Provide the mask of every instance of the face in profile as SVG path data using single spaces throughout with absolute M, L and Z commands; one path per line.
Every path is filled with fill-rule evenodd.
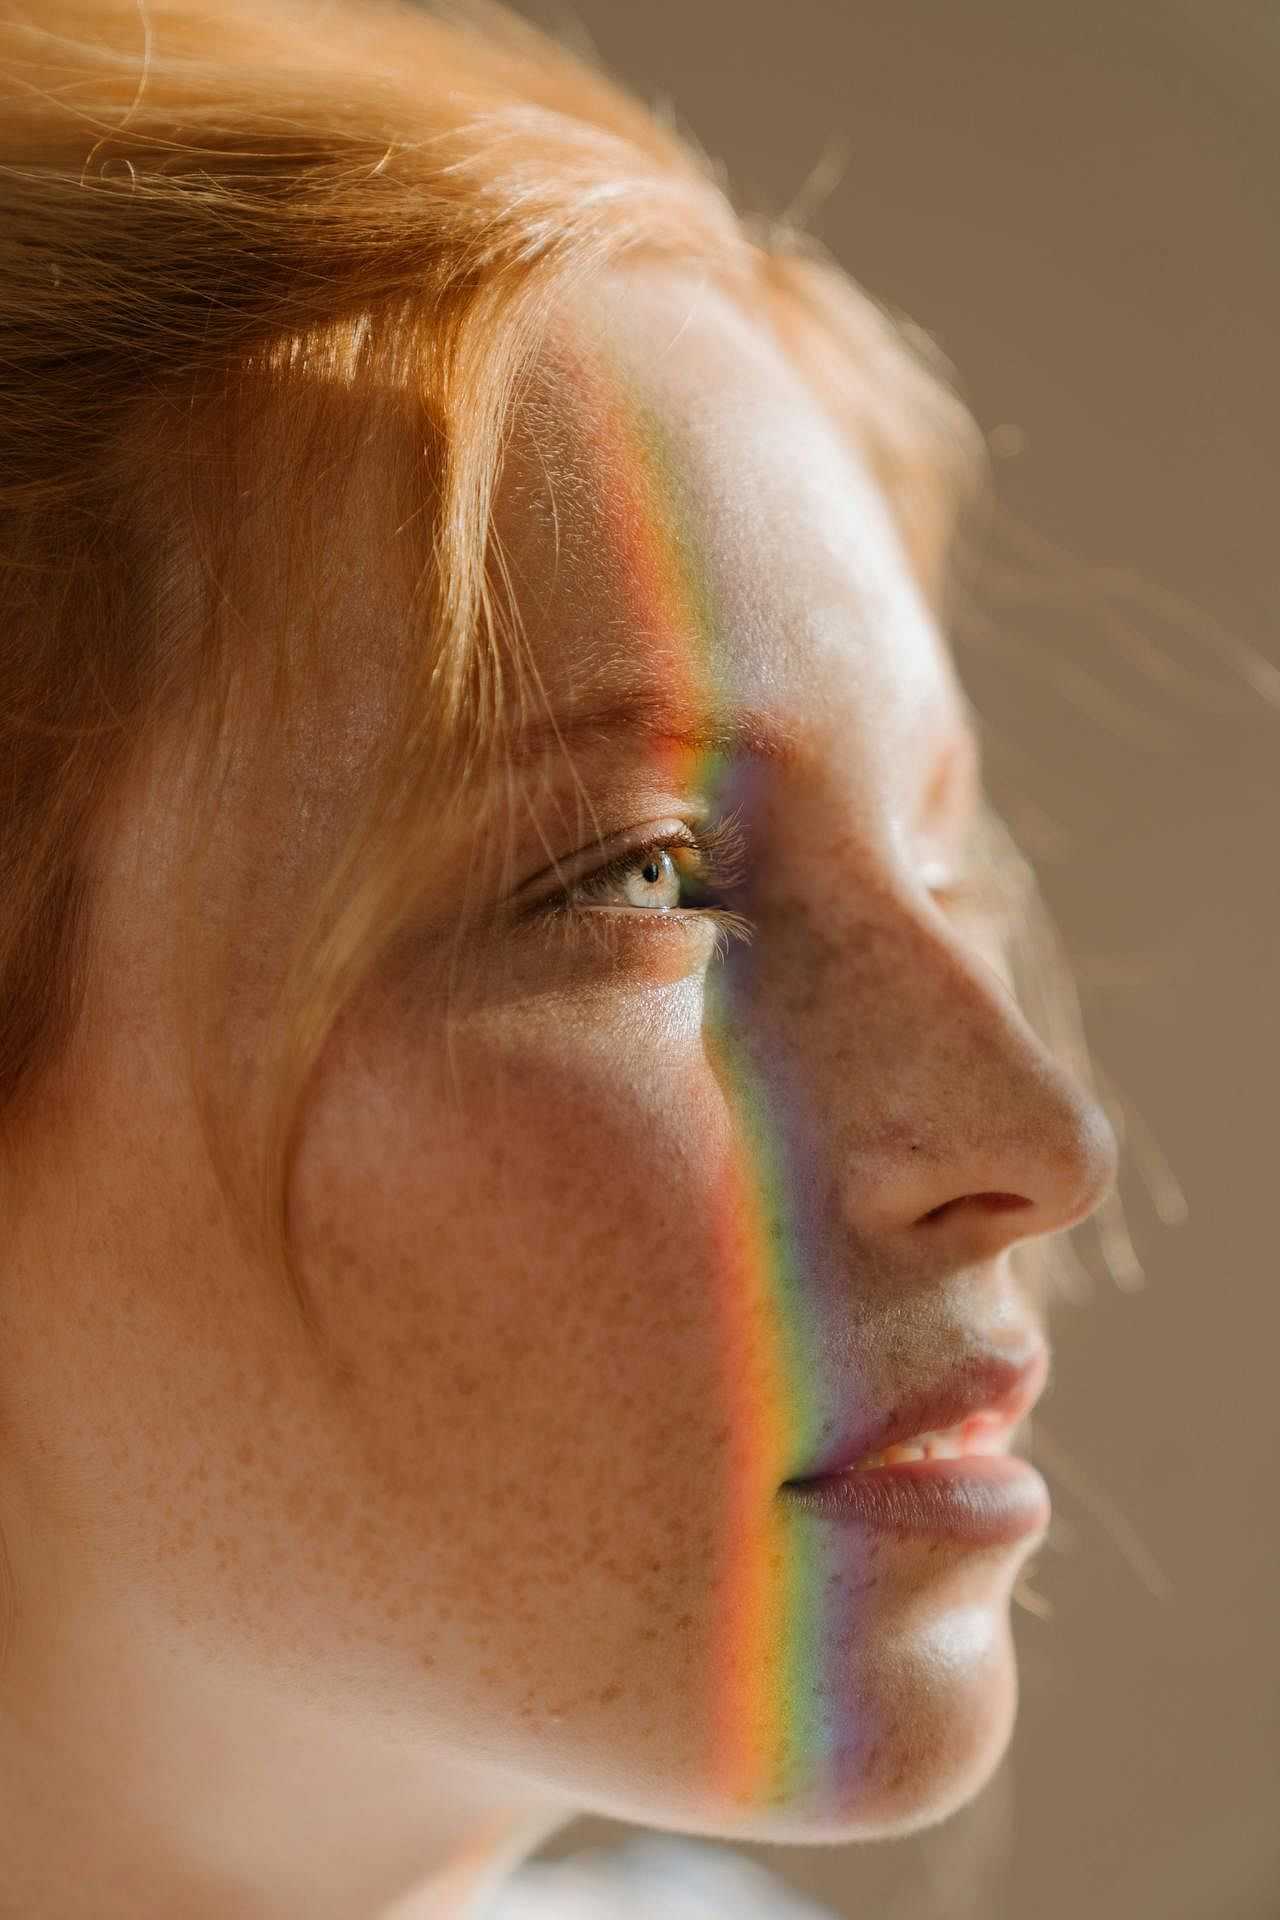
M 289 1199 L 300 1268 L 339 1365 L 324 1367 L 221 1224 L 204 1184 L 154 916 L 163 910 L 145 805 L 118 846 L 104 921 L 108 1007 L 82 1104 L 80 1234 L 55 1225 L 41 1415 L 69 1459 L 89 1431 L 112 1460 L 113 1502 L 75 1538 L 111 1568 L 114 1594 L 275 1713 L 397 1742 L 429 1776 L 690 1832 L 793 1841 L 856 1839 L 936 1819 L 977 1790 L 1003 1751 L 1015 1705 L 1010 1589 L 1048 1520 L 1040 1481 L 1008 1461 L 1013 1431 L 1045 1380 L 1043 1335 L 1010 1249 L 1082 1220 L 1110 1187 L 1115 1145 L 1102 1113 L 1037 1040 L 1015 1004 L 999 930 L 958 887 L 982 806 L 975 739 L 952 661 L 911 575 L 887 503 L 759 318 L 701 279 L 651 267 L 616 273 L 561 304 L 512 426 L 494 524 L 525 640 L 497 769 L 443 825 L 421 928 L 340 1017 L 310 1087 Z M 111 1274 L 121 1336 L 103 1370 L 100 1324 L 69 1307 L 88 1270 Z

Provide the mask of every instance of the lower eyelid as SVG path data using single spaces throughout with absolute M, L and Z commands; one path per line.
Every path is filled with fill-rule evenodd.
M 742 914 L 719 907 L 681 908 L 658 910 L 606 905 L 581 909 L 568 908 L 566 917 L 575 917 L 588 924 L 604 921 L 611 923 L 605 936 L 619 943 L 632 938 L 650 943 L 665 939 L 670 942 L 703 942 L 722 955 L 735 943 L 750 944 L 756 932 L 755 923 Z
M 664 952 L 689 956 L 682 966 L 691 968 L 737 941 L 749 942 L 756 929 L 743 916 L 712 908 L 655 910 L 608 904 L 581 906 L 570 904 L 533 916 L 533 926 L 556 948 L 580 951 L 585 957 L 594 952 L 619 957 L 627 951 L 639 960 Z
M 661 912 L 627 907 L 567 907 L 538 915 L 522 930 L 544 942 L 549 955 L 559 954 L 590 971 L 593 959 L 645 975 L 656 964 L 661 972 L 664 954 L 681 976 L 702 969 L 724 937 L 709 914 L 676 909 Z
M 697 923 L 711 921 L 711 910 L 681 907 L 658 909 L 637 907 L 615 902 L 584 903 L 572 902 L 557 910 L 553 909 L 552 917 L 559 919 L 577 918 L 590 919 L 606 918 L 655 924 L 665 927 L 678 925 L 687 929 Z

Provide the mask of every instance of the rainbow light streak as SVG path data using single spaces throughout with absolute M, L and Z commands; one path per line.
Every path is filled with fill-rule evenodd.
M 725 1411 L 734 1463 L 727 1495 L 717 1592 L 722 1596 L 724 1632 L 711 1678 L 712 1792 L 744 1810 L 826 1794 L 843 1744 L 836 1650 L 849 1631 L 827 1598 L 841 1592 L 819 1529 L 776 1499 L 778 1483 L 819 1420 L 812 1389 L 823 1373 L 817 1362 L 814 1290 L 802 1270 L 795 1199 L 803 1189 L 788 1167 L 787 1144 L 797 1136 L 740 1036 L 742 1027 L 716 1010 L 716 969 L 708 978 L 707 1045 L 725 1094 L 735 1145 L 726 1159 L 711 1227 L 712 1271 L 723 1338 Z M 664 424 L 618 378 L 610 385 L 583 368 L 585 408 L 604 473 L 620 477 L 602 502 L 607 537 L 629 584 L 628 626 L 653 653 L 654 673 L 697 728 L 726 714 L 730 657 L 681 483 Z M 733 769 L 717 754 L 704 754 L 674 742 L 658 749 L 673 787 L 700 791 L 714 810 Z

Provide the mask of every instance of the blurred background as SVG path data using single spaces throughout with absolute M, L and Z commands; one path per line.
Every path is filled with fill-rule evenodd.
M 1273 0 L 705 0 L 519 0 L 528 16 L 589 50 L 650 103 L 664 103 L 725 170 L 746 210 L 812 206 L 806 222 L 874 297 L 924 326 L 946 353 L 991 444 L 1000 504 L 1021 533 L 1002 540 L 983 592 L 990 617 L 955 633 L 960 670 L 984 720 L 989 790 L 1033 860 L 1077 974 L 1086 1032 L 1101 1071 L 1127 1110 L 1122 1192 L 1131 1246 L 1078 1229 L 1076 1295 L 1056 1309 L 1056 1379 L 1034 1423 L 1037 1455 L 1054 1489 L 1056 1524 L 1015 1613 L 1023 1701 L 1010 1757 L 979 1801 L 939 1829 L 907 1840 L 840 1849 L 742 1849 L 843 1916 L 937 1920 L 1275 1920 L 1280 1914 L 1280 1381 L 1280 1277 L 1272 1203 L 1279 1191 L 1280 639 L 1277 634 L 1280 278 L 1280 10 Z M 549 1859 L 624 1836 L 610 1822 L 572 1825 L 544 1851 Z

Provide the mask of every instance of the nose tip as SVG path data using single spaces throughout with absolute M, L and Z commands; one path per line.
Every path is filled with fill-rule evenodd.
M 1028 1215 L 1023 1231 L 1028 1235 L 1065 1231 L 1093 1215 L 1113 1188 L 1118 1174 L 1119 1148 L 1116 1133 L 1102 1105 L 1074 1074 L 1061 1067 L 1057 1073 L 1059 1097 L 1044 1113 L 1046 1131 L 1037 1149 L 1034 1142 L 1026 1162 L 1027 1193 L 1012 1195 L 984 1194 L 988 1213 L 1006 1211 L 999 1203 L 1010 1198 L 1024 1198 Z M 1050 1117 L 1056 1105 L 1056 1128 Z
M 1062 1225 L 1070 1226 L 1091 1215 L 1114 1190 L 1119 1175 L 1120 1153 L 1119 1141 L 1114 1127 L 1102 1104 L 1091 1094 L 1082 1090 L 1080 1096 L 1080 1112 L 1076 1131 L 1079 1166 L 1077 1199 Z
M 953 1162 L 946 1163 L 953 1191 L 914 1216 L 914 1226 L 963 1242 L 969 1257 L 991 1256 L 1017 1242 L 1063 1231 L 1089 1217 L 1111 1192 L 1118 1174 L 1119 1146 L 1115 1130 L 1102 1106 L 1072 1075 L 1057 1068 L 1051 1077 L 1056 1084 L 1034 1122 L 1023 1120 L 1022 1129 L 988 1159 L 986 1167 L 971 1166 L 972 1182 L 966 1186 L 960 1168 Z M 981 1185 L 980 1172 L 1011 1174 L 1018 1185 Z

